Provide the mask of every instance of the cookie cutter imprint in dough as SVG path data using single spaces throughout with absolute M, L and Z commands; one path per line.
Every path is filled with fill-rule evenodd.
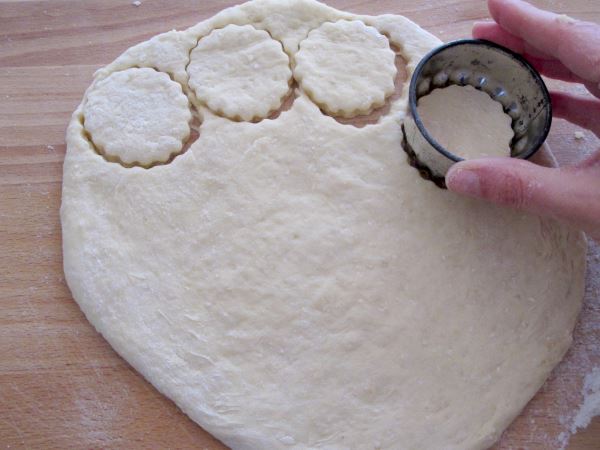
M 273 37 L 273 33 L 268 29 L 258 28 L 252 23 L 240 25 L 232 23 L 210 29 L 207 33 L 198 36 L 195 44 L 189 50 L 185 70 L 187 77 L 187 84 L 176 80 L 174 74 L 155 67 L 133 65 L 106 73 L 102 78 L 96 79 L 89 89 L 87 96 L 92 95 L 96 86 L 113 74 L 135 68 L 148 68 L 167 75 L 172 82 L 178 84 L 187 98 L 191 119 L 188 123 L 190 130 L 188 137 L 184 139 L 178 149 L 151 161 L 130 160 L 127 155 L 106 152 L 103 146 L 98 144 L 94 138 L 94 133 L 85 126 L 86 120 L 84 112 L 80 114 L 79 119 L 83 129 L 83 136 L 89 142 L 91 149 L 108 162 L 119 164 L 125 168 L 135 168 L 150 169 L 154 167 L 171 163 L 174 159 L 183 154 L 200 138 L 203 114 L 209 113 L 230 121 L 257 123 L 265 119 L 276 120 L 280 114 L 290 109 L 298 95 L 304 95 L 319 108 L 322 114 L 332 118 L 342 125 L 351 125 L 359 128 L 378 123 L 380 119 L 390 113 L 392 104 L 400 98 L 405 86 L 408 82 L 407 61 L 402 52 L 402 43 L 394 41 L 388 33 L 379 29 L 375 24 L 356 19 L 327 20 L 309 29 L 294 51 L 287 49 L 282 41 Z M 318 94 L 305 91 L 302 86 L 302 77 L 297 77 L 295 56 L 302 48 L 303 44 L 313 32 L 318 31 L 325 25 L 332 26 L 361 23 L 366 33 L 377 33 L 380 39 L 385 39 L 386 48 L 392 55 L 392 69 L 389 74 L 392 88 L 388 86 L 381 97 L 371 96 L 369 106 L 348 110 L 331 108 L 318 98 Z M 219 100 L 207 99 L 202 90 L 202 81 L 193 80 L 194 53 L 202 43 L 227 29 L 237 31 L 244 29 L 249 32 L 248 27 L 253 29 L 252 35 L 267 34 L 271 41 L 276 43 L 283 56 L 287 57 L 287 67 L 289 71 L 285 92 L 275 101 L 271 100 L 270 107 L 255 105 L 258 111 L 241 113 L 237 112 L 228 112 L 225 108 L 213 105 L 224 105 Z M 260 99 L 245 90 L 252 90 L 254 85 L 245 80 L 241 80 L 236 87 L 237 96 L 233 98 L 234 102 L 245 95 L 256 103 Z M 144 129 L 140 129 L 140 136 L 143 140 Z M 260 54 L 250 55 L 260 60 Z M 346 70 L 342 65 L 335 69 Z M 344 86 L 352 92 L 352 87 Z M 281 84 L 278 91 L 283 91 Z M 236 110 L 243 109 L 244 104 Z M 223 53 L 228 53 L 226 48 Z

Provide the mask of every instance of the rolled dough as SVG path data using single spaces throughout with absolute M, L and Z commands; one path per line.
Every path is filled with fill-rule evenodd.
M 452 85 L 445 88 L 433 90 L 430 94 L 420 98 L 418 102 L 418 113 L 429 135 L 448 151 L 464 159 L 494 156 L 510 156 L 510 142 L 513 137 L 514 133 L 511 127 L 511 119 L 503 110 L 502 104 L 493 100 L 487 93 L 480 91 L 469 85 L 465 86 Z
M 75 299 L 93 325 L 128 362 L 194 420 L 233 449 L 481 449 L 490 446 L 536 392 L 568 348 L 583 294 L 585 245 L 581 235 L 551 221 L 465 199 L 421 180 L 402 152 L 400 122 L 406 113 L 408 88 L 378 123 L 357 129 L 326 116 L 300 88 L 290 110 L 257 123 L 237 122 L 216 115 L 194 96 L 185 78 L 189 55 L 201 38 L 230 24 L 267 30 L 292 57 L 311 30 L 342 19 L 359 21 L 375 29 L 400 49 L 410 75 L 421 57 L 440 42 L 402 16 L 355 16 L 309 0 L 278 1 L 258 0 L 227 10 L 185 31 L 171 31 L 132 48 L 98 72 L 81 105 L 104 79 L 132 67 L 152 67 L 181 84 L 203 119 L 198 140 L 170 163 L 147 169 L 107 161 L 90 145 L 83 121 L 83 105 L 75 111 L 68 128 L 61 211 L 65 276 Z

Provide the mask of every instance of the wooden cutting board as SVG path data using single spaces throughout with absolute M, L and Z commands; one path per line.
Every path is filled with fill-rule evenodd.
M 65 128 L 95 70 L 109 62 L 127 48 L 162 31 L 188 27 L 237 2 L 233 1 L 144 0 L 138 8 L 129 1 L 0 1 L 0 430 L 0 446 L 7 448 L 185 448 L 220 449 L 224 447 L 185 416 L 120 358 L 92 328 L 73 300 L 63 278 L 59 213 Z M 596 246 L 591 247 L 586 304 L 572 350 L 540 392 L 508 430 L 496 448 L 556 449 L 558 436 L 566 427 L 561 424 L 581 401 L 581 379 L 591 367 L 600 365 L 600 308 L 599 304 L 600 252 Z M 332 0 L 330 5 L 357 13 L 378 14 L 387 12 L 404 14 L 444 40 L 469 36 L 473 20 L 487 17 L 485 2 L 468 0 L 422 0 L 388 1 Z M 574 162 L 600 145 L 588 131 L 584 140 L 574 140 L 575 127 L 557 119 L 549 141 L 561 163 Z M 597 0 L 541 1 L 536 4 L 580 18 L 600 22 L 600 6 Z M 600 421 L 596 419 L 588 429 L 572 436 L 569 449 L 600 449 Z

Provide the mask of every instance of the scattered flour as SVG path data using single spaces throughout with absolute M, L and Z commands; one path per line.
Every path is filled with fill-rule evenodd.
M 524 441 L 530 443 L 540 443 L 538 448 L 562 450 L 567 449 L 571 436 L 585 427 L 596 415 L 600 415 L 600 245 L 589 240 L 587 283 L 584 304 L 574 334 L 574 341 L 564 360 L 557 366 L 548 380 L 511 427 L 506 430 L 498 443 L 491 448 L 495 450 L 515 450 L 515 442 Z
M 574 134 L 575 139 L 578 140 L 584 139 L 585 135 L 583 132 L 579 131 L 575 131 Z
M 583 401 L 573 420 L 570 431 L 571 433 L 575 433 L 577 429 L 586 428 L 594 417 L 600 415 L 600 367 L 596 367 L 585 377 L 583 391 Z
M 580 391 L 563 391 L 563 404 L 560 408 L 559 420 L 563 430 L 555 441 L 559 450 L 565 450 L 569 443 L 570 437 L 579 430 L 587 427 L 594 417 L 600 415 L 600 264 L 600 245 L 589 240 L 590 249 L 588 256 L 588 267 L 586 297 L 583 309 L 580 315 L 580 321 L 575 331 L 573 347 L 565 360 L 558 368 L 565 368 L 565 373 L 572 372 L 581 374 Z M 566 388 L 567 381 L 558 385 L 561 391 Z

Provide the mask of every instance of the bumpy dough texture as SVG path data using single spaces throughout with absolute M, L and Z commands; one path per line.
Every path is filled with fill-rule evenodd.
M 275 119 L 254 123 L 230 121 L 200 106 L 204 118 L 199 139 L 171 163 L 147 170 L 110 163 L 95 153 L 85 136 L 78 107 L 68 128 L 61 214 L 66 278 L 75 298 L 92 324 L 126 360 L 200 425 L 234 449 L 480 449 L 488 447 L 534 394 L 567 349 L 582 299 L 585 249 L 581 236 L 554 222 L 459 197 L 421 180 L 400 149 L 400 121 L 406 112 L 407 88 L 379 123 L 358 129 L 326 117 L 302 91 L 290 110 Z M 132 65 L 161 67 L 183 80 L 187 55 L 199 38 L 230 23 L 264 26 L 293 52 L 310 25 L 343 19 L 361 20 L 388 36 L 402 51 L 410 76 L 420 58 L 440 41 L 401 16 L 352 16 L 309 0 L 279 1 L 261 0 L 230 9 L 186 31 L 168 33 L 131 49 L 96 75 L 100 78 Z
M 442 89 L 435 89 L 429 94 L 419 99 L 418 106 L 418 113 L 428 133 L 441 145 L 452 153 L 464 159 L 493 156 L 497 157 L 510 155 L 510 142 L 514 134 L 511 125 L 511 118 L 503 112 L 502 104 L 492 99 L 487 93 L 480 91 L 469 85 L 465 86 L 452 85 Z
M 289 64 L 289 59 L 279 42 L 271 38 L 266 31 L 256 29 L 249 25 L 241 26 L 229 25 L 224 28 L 216 30 L 206 37 L 202 38 L 192 52 L 188 72 L 190 76 L 189 82 L 199 99 L 205 103 L 212 110 L 229 118 L 247 121 L 265 117 L 280 106 L 282 100 L 289 91 L 289 86 L 292 74 Z
M 295 57 L 296 64 L 294 74 L 296 79 L 312 99 L 326 111 L 334 116 L 350 117 L 369 112 L 373 109 L 383 105 L 386 98 L 394 92 L 394 80 L 397 70 L 395 66 L 395 54 L 391 49 L 387 38 L 376 29 L 365 25 L 363 22 L 342 20 L 335 23 L 327 23 L 310 32 L 306 40 L 301 42 L 300 49 Z
M 149 68 L 131 68 L 126 70 L 115 72 L 95 84 L 88 93 L 83 109 L 85 126 L 98 150 L 104 153 L 108 159 L 117 159 L 126 164 L 150 165 L 154 163 L 167 161 L 171 155 L 180 151 L 190 133 L 189 123 L 192 117 L 187 97 L 183 94 L 181 86 L 170 79 L 168 75 Z

